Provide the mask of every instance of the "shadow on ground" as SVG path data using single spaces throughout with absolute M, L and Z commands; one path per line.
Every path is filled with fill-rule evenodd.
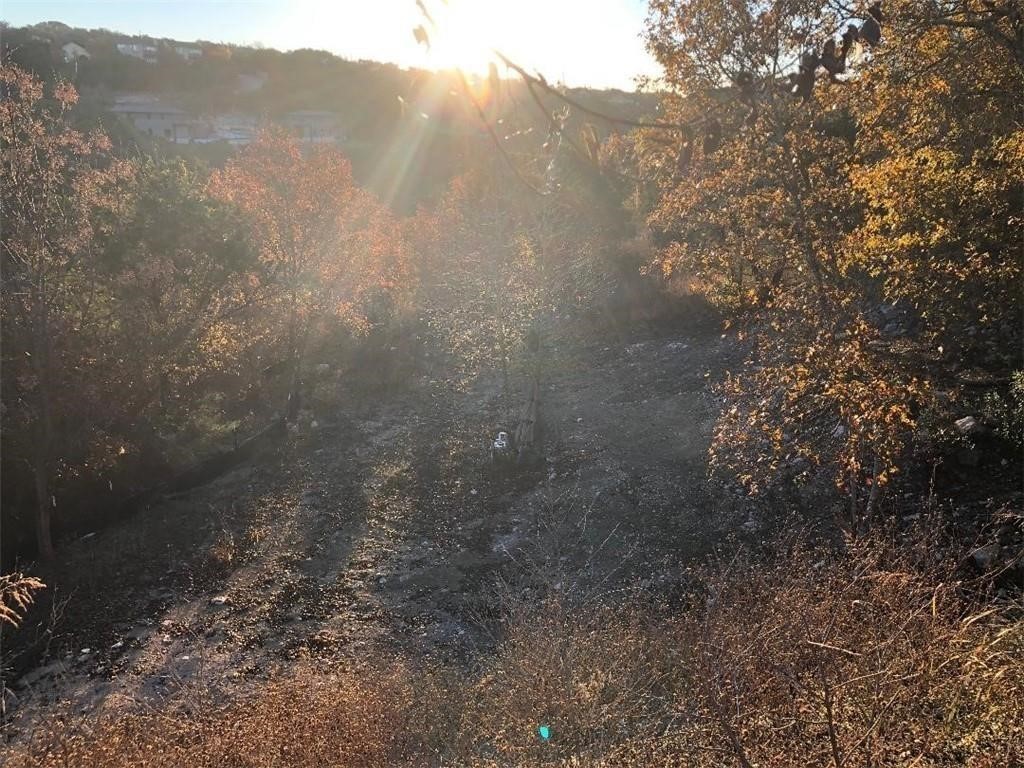
M 299 660 L 336 668 L 373 649 L 468 662 L 500 641 L 502 589 L 541 599 L 553 591 L 580 601 L 630 585 L 666 592 L 679 582 L 688 563 L 711 550 L 722 535 L 737 525 L 743 501 L 707 481 L 706 455 L 717 407 L 711 387 L 735 361 L 735 346 L 719 335 L 677 335 L 612 344 L 553 347 L 546 361 L 541 403 L 545 432 L 543 459 L 527 468 L 507 472 L 491 465 L 487 448 L 500 421 L 500 390 L 493 381 L 479 380 L 468 392 L 450 392 L 425 377 L 388 401 L 368 408 L 334 406 L 316 414 L 317 426 L 292 435 L 281 448 L 208 484 L 71 546 L 64 568 L 50 577 L 55 596 L 52 614 L 21 637 L 35 640 L 44 659 L 13 685 L 23 714 L 54 698 L 70 699 L 81 711 L 161 698 L 197 680 L 227 691 L 273 674 Z

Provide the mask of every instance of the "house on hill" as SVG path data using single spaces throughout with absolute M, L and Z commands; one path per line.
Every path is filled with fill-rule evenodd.
M 209 130 L 206 136 L 196 139 L 201 143 L 206 143 L 214 141 L 223 141 L 234 146 L 243 146 L 252 143 L 258 133 L 259 123 L 257 116 L 239 113 L 225 113 L 209 118 Z
M 234 146 L 245 146 L 255 139 L 266 120 L 255 114 L 229 113 L 197 115 L 165 102 L 155 95 L 147 93 L 123 93 L 116 97 L 109 111 L 130 123 L 140 133 L 178 144 L 204 144 L 224 142 Z M 288 113 L 270 122 L 284 128 L 299 141 L 305 144 L 339 143 L 345 141 L 346 135 L 338 113 L 316 110 L 301 110 Z
M 203 57 L 203 49 L 194 46 L 182 45 L 174 45 L 173 49 L 178 56 L 188 61 L 194 61 Z
M 197 121 L 182 109 L 162 103 L 154 96 L 139 94 L 130 94 L 117 97 L 110 111 L 131 123 L 139 132 L 180 144 L 191 143 L 197 130 Z
M 75 42 L 68 42 L 61 47 L 64 63 L 76 62 L 80 59 L 90 59 L 91 55 L 87 49 Z
M 116 46 L 117 51 L 123 55 L 137 58 L 152 64 L 156 64 L 158 60 L 158 49 L 156 45 L 143 43 L 118 43 Z

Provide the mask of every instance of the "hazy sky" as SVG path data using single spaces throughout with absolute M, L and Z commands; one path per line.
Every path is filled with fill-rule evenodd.
M 411 30 L 423 20 L 414 0 L 135 0 L 78 0 L 74 2 L 50 2 L 46 0 L 0 0 L 0 17 L 15 26 L 53 20 L 76 26 L 179 39 L 263 45 L 284 50 L 307 47 L 328 50 L 346 58 L 394 61 L 404 66 L 436 67 L 456 64 L 478 71 L 485 67 L 486 50 L 497 48 L 529 68 L 541 71 L 549 80 L 563 79 L 570 84 L 631 88 L 634 75 L 657 73 L 656 66 L 639 39 L 647 0 L 447 0 L 424 0 L 437 22 L 434 48 L 429 52 L 415 42 Z

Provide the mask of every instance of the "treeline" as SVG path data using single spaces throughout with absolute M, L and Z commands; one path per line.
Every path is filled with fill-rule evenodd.
M 201 115 L 236 111 L 276 115 L 299 109 L 338 111 L 349 120 L 348 130 L 358 138 L 370 138 L 393 124 L 399 112 L 395 96 L 406 91 L 413 74 L 394 65 L 344 60 L 325 51 L 302 50 L 286 54 L 272 49 L 157 40 L 109 31 L 72 28 L 56 22 L 3 30 L 4 59 L 48 81 L 71 80 L 86 99 L 108 100 L 116 92 L 142 92 L 156 94 L 175 100 L 183 108 Z M 154 45 L 158 53 L 155 64 L 118 52 L 116 44 L 126 42 Z M 65 63 L 61 46 L 70 42 L 83 46 L 89 56 Z M 174 45 L 185 45 L 203 50 L 202 57 L 188 62 L 174 51 Z M 242 76 L 255 78 L 248 89 L 239 83 Z
M 335 112 L 345 134 L 344 151 L 352 164 L 355 177 L 397 211 L 411 215 L 419 204 L 434 205 L 452 179 L 472 168 L 465 145 L 481 143 L 487 136 L 474 106 L 465 98 L 460 77 L 454 72 L 435 73 L 378 62 L 345 60 L 328 52 L 308 49 L 286 52 L 269 49 L 198 42 L 183 44 L 203 50 L 202 57 L 188 62 L 174 51 L 175 41 L 123 35 L 114 31 L 73 28 L 55 21 L 20 28 L 2 27 L 0 57 L 52 85 L 62 80 L 74 84 L 80 98 L 71 120 L 82 130 L 101 128 L 110 138 L 117 152 L 170 155 L 221 166 L 235 149 L 227 144 L 175 145 L 137 133 L 126 120 L 118 120 L 109 111 L 118 93 L 148 93 L 197 117 L 239 113 L 274 120 L 296 109 Z M 480 95 L 501 140 L 517 150 L 537 154 L 548 133 L 548 115 L 516 105 L 532 104 L 530 95 L 516 79 L 501 80 L 501 99 L 483 89 Z M 581 104 L 617 117 L 636 118 L 656 108 L 658 94 L 572 88 L 565 91 Z M 116 44 L 127 41 L 155 46 L 155 64 L 117 52 Z M 66 63 L 61 46 L 72 42 L 84 47 L 90 56 Z M 545 98 L 550 110 L 561 104 Z
M 107 99 L 115 92 L 144 92 L 164 95 L 197 114 L 213 114 L 236 111 L 275 116 L 295 110 L 324 110 L 338 113 L 345 120 L 347 132 L 358 141 L 377 141 L 392 130 L 403 114 L 400 98 L 411 105 L 422 92 L 435 92 L 446 97 L 459 89 L 459 78 L 453 73 L 433 73 L 380 62 L 347 60 L 326 51 L 304 49 L 288 52 L 264 48 L 196 42 L 166 41 L 103 30 L 72 28 L 56 21 L 20 28 L 4 27 L 2 44 L 4 59 L 48 81 L 71 80 L 85 99 Z M 638 117 L 656 106 L 658 98 L 655 94 L 628 94 L 622 91 L 578 88 L 569 91 L 587 104 L 619 116 Z M 156 64 L 119 53 L 116 46 L 125 41 L 157 46 Z M 428 112 L 433 120 L 445 116 L 440 113 L 455 110 L 464 118 L 477 118 L 457 100 L 444 99 L 441 105 L 435 100 Z M 70 42 L 83 46 L 90 57 L 65 63 L 61 46 Z M 188 62 L 174 51 L 175 44 L 202 49 L 202 57 Z M 249 76 L 250 84 L 244 86 L 239 78 Z

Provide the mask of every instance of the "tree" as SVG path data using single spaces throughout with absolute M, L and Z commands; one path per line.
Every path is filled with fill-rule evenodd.
M 104 384 L 122 398 L 121 423 L 109 426 L 134 441 L 143 441 L 156 429 L 180 430 L 205 394 L 224 388 L 227 381 L 240 376 L 240 358 L 254 340 L 248 337 L 243 326 L 260 294 L 247 278 L 256 265 L 240 216 L 231 206 L 207 196 L 205 175 L 182 161 L 142 161 L 126 193 L 128 200 L 103 255 L 102 270 L 116 314 L 110 333 L 110 373 Z
M 480 171 L 455 179 L 436 216 L 437 238 L 431 250 L 422 255 L 422 288 L 429 324 L 444 337 L 464 373 L 473 374 L 492 366 L 500 372 L 506 409 L 511 410 L 511 370 L 518 352 L 539 308 L 538 263 L 523 230 L 522 206 L 517 204 L 517 189 L 493 184 L 493 180 Z
M 620 223 L 603 208 L 595 210 L 586 198 L 589 188 L 566 169 L 559 187 L 542 196 L 510 177 L 507 166 L 486 147 L 474 161 L 472 170 L 456 178 L 435 211 L 419 213 L 416 240 L 420 268 L 419 297 L 428 324 L 452 354 L 452 360 L 462 376 L 472 377 L 489 370 L 499 374 L 506 417 L 513 415 L 513 376 L 525 361 L 536 362 L 536 355 L 526 355 L 531 341 L 536 342 L 558 312 L 571 312 L 601 290 L 604 251 L 608 242 L 619 235 Z
M 371 286 L 392 285 L 404 272 L 404 249 L 389 213 L 368 193 L 355 186 L 349 161 L 333 147 L 320 145 L 305 149 L 283 132 L 265 132 L 210 179 L 210 191 L 215 197 L 235 204 L 247 218 L 250 237 L 261 264 L 256 278 L 265 288 L 265 321 L 273 328 L 284 328 L 282 345 L 290 377 L 287 416 L 295 419 L 299 406 L 299 389 L 311 333 L 326 317 L 340 318 L 356 316 L 359 299 Z
M 0 139 L 4 168 L 0 184 L 4 223 L 0 246 L 2 250 L 6 422 L 16 435 L 29 437 L 22 444 L 35 481 L 37 550 L 44 559 L 52 558 L 51 510 L 57 505 L 51 487 L 71 432 L 81 432 L 81 380 L 91 361 L 95 313 L 102 296 L 96 273 L 97 257 L 113 213 L 123 201 L 118 194 L 121 183 L 131 175 L 131 166 L 111 159 L 109 142 L 102 133 L 83 133 L 67 127 L 68 112 L 78 99 L 74 88 L 58 82 L 47 99 L 40 80 L 13 66 L 0 67 Z
M 1021 287 L 1024 233 L 1024 134 L 1020 96 L 1024 89 L 1024 24 L 1018 7 L 1015 23 L 1010 3 L 943 3 L 949 13 L 941 16 L 932 0 L 902 0 L 889 11 L 893 42 L 878 50 L 843 97 L 857 123 L 857 152 L 850 179 L 865 215 L 840 249 L 846 271 L 861 270 L 880 282 L 886 299 L 908 301 L 921 316 L 927 343 L 958 366 L 977 365 L 996 374 L 1008 367 L 1021 367 Z M 1006 42 L 1016 38 L 1017 48 Z
M 746 315 L 754 332 L 751 359 L 724 387 L 729 400 L 715 442 L 716 460 L 731 467 L 753 488 L 781 476 L 806 475 L 813 466 L 831 466 L 838 484 L 850 493 L 854 519 L 859 492 L 867 490 L 867 511 L 876 503 L 879 486 L 899 468 L 906 447 L 919 433 L 918 413 L 935 411 L 932 420 L 946 418 L 928 392 L 947 376 L 933 365 L 935 346 L 949 350 L 955 337 L 984 341 L 992 371 L 1019 361 L 1019 342 L 1000 355 L 993 348 L 1018 336 L 1021 222 L 1019 109 L 1020 65 L 1006 42 L 1022 28 L 1010 11 L 949 6 L 941 15 L 932 0 L 905 0 L 887 5 L 880 39 L 869 28 L 878 18 L 849 18 L 843 6 L 818 2 L 733 3 L 726 0 L 662 0 L 651 4 L 647 42 L 666 70 L 668 121 L 681 127 L 672 141 L 661 131 L 644 131 L 637 138 L 641 169 L 656 181 L 660 194 L 649 217 L 664 243 L 662 266 L 693 275 L 709 298 Z M 910 319 L 905 324 L 884 322 L 896 302 Z
M 685 126 L 668 145 L 662 130 L 641 135 L 644 170 L 656 179 L 661 193 L 650 222 L 672 242 L 662 258 L 665 270 L 687 270 L 702 280 L 709 295 L 728 306 L 743 308 L 780 300 L 783 294 L 796 301 L 828 302 L 836 271 L 837 241 L 855 213 L 844 171 L 851 152 L 841 119 L 820 120 L 830 105 L 811 105 L 793 95 L 786 75 L 803 48 L 819 44 L 827 29 L 838 27 L 839 19 L 828 7 L 815 3 L 736 4 L 712 0 L 653 3 L 647 41 L 664 66 L 671 91 L 666 104 L 666 121 Z

